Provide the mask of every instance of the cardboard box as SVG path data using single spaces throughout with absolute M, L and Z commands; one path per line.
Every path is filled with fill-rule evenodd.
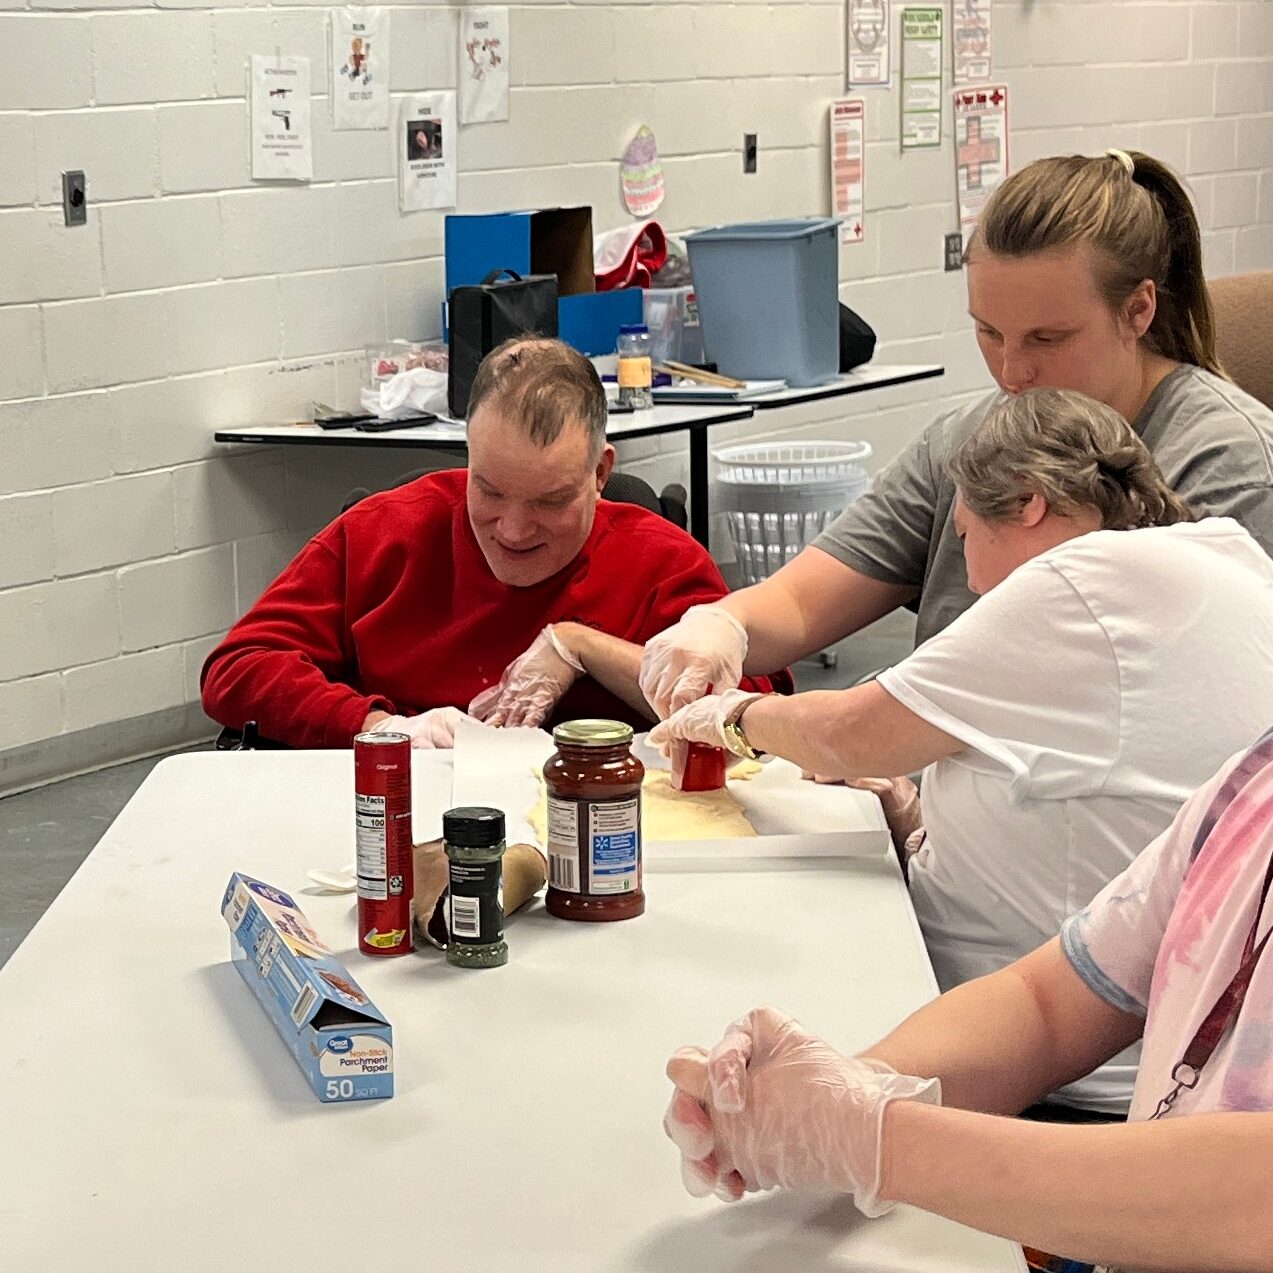
M 478 284 L 493 270 L 510 269 L 520 274 L 555 274 L 559 280 L 559 337 L 590 357 L 615 353 L 619 326 L 642 321 L 642 296 L 639 288 L 597 293 L 595 287 L 591 210 L 588 206 L 486 214 L 446 216 L 445 226 L 445 284 L 447 297 L 455 287 Z
M 285 892 L 237 871 L 231 876 L 222 901 L 222 914 L 231 931 L 231 956 L 239 972 L 278 1030 L 319 1099 L 326 1102 L 389 1098 L 393 1095 L 393 1050 L 390 1024 L 313 929 L 295 901 Z

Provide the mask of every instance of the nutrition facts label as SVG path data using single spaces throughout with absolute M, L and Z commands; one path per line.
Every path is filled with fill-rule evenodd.
M 359 895 L 370 900 L 386 900 L 388 896 L 385 802 L 385 796 L 356 794 L 356 865 Z
M 547 804 L 547 844 L 549 859 L 549 882 L 552 887 L 571 893 L 579 893 L 579 807 L 576 802 L 549 797 Z

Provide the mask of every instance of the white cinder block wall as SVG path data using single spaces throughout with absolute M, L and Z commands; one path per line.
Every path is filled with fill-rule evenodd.
M 203 655 L 351 485 L 374 484 L 427 461 L 422 454 L 218 449 L 214 427 L 299 417 L 314 399 L 346 405 L 357 395 L 357 353 L 369 341 L 437 335 L 442 279 L 442 214 L 398 215 L 390 133 L 333 132 L 328 121 L 326 8 L 172 0 L 0 0 L 0 385 L 0 788 L 206 734 L 195 683 Z M 464 129 L 460 150 L 461 211 L 588 202 L 599 230 L 623 222 L 615 160 L 641 122 L 654 126 L 665 160 L 668 194 L 659 218 L 672 231 L 730 219 L 817 213 L 827 209 L 827 102 L 843 90 L 843 9 L 840 3 L 658 3 L 523 4 L 512 8 L 512 122 Z M 996 72 L 1012 86 L 1013 166 L 1048 153 L 1139 145 L 1186 172 L 1201 210 L 1212 274 L 1273 266 L 1273 2 L 1012 3 L 994 4 Z M 898 156 L 896 78 L 892 90 L 868 90 L 867 243 L 842 250 L 843 294 L 880 332 L 880 359 L 943 361 L 944 380 L 783 416 L 786 433 L 868 438 L 886 459 L 943 404 L 986 384 L 964 314 L 962 278 L 941 273 L 941 235 L 955 226 L 951 149 Z M 313 61 L 315 180 L 308 186 L 252 185 L 248 171 L 245 60 L 278 49 Z M 454 86 L 457 8 L 393 7 L 393 93 Z M 686 476 L 683 438 L 628 444 L 621 461 L 657 484 Z M 59 173 L 85 168 L 92 204 L 86 228 L 62 226 Z M 741 174 L 742 132 L 759 133 L 759 173 Z M 720 431 L 720 443 L 774 429 L 773 419 Z

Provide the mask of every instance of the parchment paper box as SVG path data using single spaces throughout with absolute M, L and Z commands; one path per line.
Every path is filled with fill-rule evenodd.
M 393 1050 L 390 1024 L 315 932 L 295 901 L 285 892 L 236 871 L 229 880 L 222 903 L 222 914 L 231 931 L 231 954 L 236 967 L 287 1044 L 318 1098 L 326 1103 L 392 1097 L 393 1093 Z

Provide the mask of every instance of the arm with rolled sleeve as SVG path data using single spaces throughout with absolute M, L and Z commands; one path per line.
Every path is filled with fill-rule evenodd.
M 363 694 L 352 686 L 355 664 L 347 605 L 343 539 L 330 534 L 312 539 L 207 658 L 201 676 L 202 704 L 209 718 L 235 729 L 255 719 L 263 736 L 296 748 L 348 747 L 372 711 L 394 712 L 394 704 L 384 696 Z
M 1239 759 L 1227 763 L 1219 773 L 1190 797 L 1170 826 L 1081 911 L 1066 920 L 1059 938 L 1068 962 L 1089 988 L 1113 1008 L 1142 1017 L 1146 1014 L 1158 953 L 1189 866 L 1189 854 L 1205 813 Z

